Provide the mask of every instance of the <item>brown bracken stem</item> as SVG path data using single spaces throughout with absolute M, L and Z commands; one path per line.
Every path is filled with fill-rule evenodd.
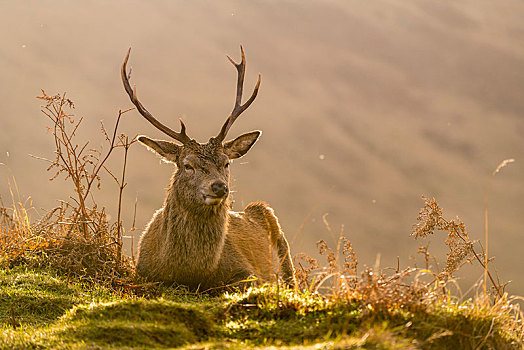
M 122 205 L 122 197 L 123 191 L 126 185 L 125 181 L 125 177 L 128 151 L 131 144 L 128 137 L 126 135 L 124 146 L 124 157 L 122 175 L 119 185 L 118 211 L 117 214 L 117 243 L 119 247 L 117 255 L 118 261 L 121 259 L 122 237 L 121 213 Z

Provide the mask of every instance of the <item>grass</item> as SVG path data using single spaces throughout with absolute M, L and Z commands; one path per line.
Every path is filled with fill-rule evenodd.
M 148 298 L 118 293 L 95 284 L 82 284 L 64 277 L 48 268 L 29 269 L 22 266 L 0 270 L 0 310 L 2 311 L 0 349 L 41 348 L 45 349 L 106 348 L 140 349 L 147 348 L 291 348 L 408 349 L 522 349 L 522 336 L 506 327 L 511 317 L 492 305 L 469 301 L 459 304 L 450 299 L 441 301 L 425 309 L 411 310 L 395 307 L 388 310 L 374 311 L 370 305 L 360 299 L 327 298 L 321 295 L 308 292 L 298 292 L 273 285 L 266 285 L 241 292 L 232 292 L 214 296 L 188 293 L 172 288 L 160 288 L 159 296 Z

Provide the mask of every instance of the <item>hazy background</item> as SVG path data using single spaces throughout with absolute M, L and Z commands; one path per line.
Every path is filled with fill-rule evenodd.
M 316 253 L 315 240 L 335 241 L 322 225 L 322 216 L 326 213 L 336 235 L 343 223 L 346 236 L 352 241 L 362 265 L 372 265 L 380 252 L 382 267 L 407 264 L 419 245 L 409 235 L 422 203 L 421 195 L 437 198 L 447 218 L 459 216 L 466 224 L 472 239 L 483 239 L 484 192 L 490 173 L 506 158 L 517 159 L 494 178 L 490 200 L 490 252 L 502 280 L 513 280 L 508 291 L 524 295 L 524 200 L 524 1 L 452 1 L 407 0 L 389 1 L 342 0 L 338 1 L 4 1 L 0 2 L 0 163 L 0 194 L 9 205 L 8 177 L 15 176 L 22 199 L 33 198 L 33 219 L 73 193 L 69 184 L 60 179 L 50 182 L 45 163 L 28 155 L 53 158 L 53 143 L 36 97 L 43 88 L 49 95 L 66 91 L 76 105 L 76 115 L 85 117 L 80 137 L 94 145 L 106 144 L 99 132 L 101 119 L 111 128 L 118 111 L 132 106 L 121 84 L 119 70 L 128 46 L 133 47 L 130 63 L 140 99 L 155 116 L 177 129 L 179 116 L 184 119 L 190 135 L 203 143 L 216 134 L 233 106 L 236 74 L 225 54 L 239 59 L 239 44 L 243 44 L 247 54 L 246 95 L 250 94 L 258 72 L 263 73 L 259 97 L 230 130 L 230 137 L 255 129 L 263 130 L 263 136 L 248 155 L 232 165 L 235 209 L 240 210 L 251 200 L 265 200 L 275 208 L 292 246 L 292 252 Z M 134 203 L 138 196 L 137 227 L 144 227 L 153 213 L 160 206 L 173 169 L 138 144 L 131 149 L 125 195 L 125 227 L 130 229 Z M 122 121 L 122 132 L 164 138 L 133 110 Z M 114 216 L 117 187 L 107 178 L 101 191 L 95 194 Z M 430 249 L 445 259 L 442 235 L 433 239 Z M 475 267 L 460 274 L 470 283 L 482 275 L 481 270 Z M 122 160 L 116 152 L 111 164 L 118 173 Z

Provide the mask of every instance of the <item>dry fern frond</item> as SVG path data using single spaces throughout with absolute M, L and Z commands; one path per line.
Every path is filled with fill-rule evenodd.
M 442 214 L 442 210 L 434 198 L 430 199 L 422 197 L 425 201 L 425 205 L 421 210 L 417 218 L 418 223 L 415 225 L 411 235 L 416 238 L 425 238 L 429 235 L 433 234 L 436 230 L 448 232 L 445 243 L 449 250 L 447 254 L 446 265 L 443 271 L 436 276 L 441 280 L 446 280 L 452 276 L 462 265 L 475 259 L 485 270 L 497 293 L 498 297 L 503 297 L 503 287 L 498 283 L 496 283 L 493 277 L 487 268 L 487 262 L 483 261 L 480 256 L 484 256 L 483 253 L 477 253 L 473 243 L 470 239 L 464 223 L 458 217 L 454 220 L 446 220 Z

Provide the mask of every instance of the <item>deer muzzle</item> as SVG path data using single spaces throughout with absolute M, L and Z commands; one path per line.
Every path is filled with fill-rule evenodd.
M 215 181 L 211 186 L 211 192 L 213 193 L 204 194 L 204 201 L 206 205 L 217 205 L 221 203 L 227 196 L 228 192 L 228 185 L 221 181 Z

